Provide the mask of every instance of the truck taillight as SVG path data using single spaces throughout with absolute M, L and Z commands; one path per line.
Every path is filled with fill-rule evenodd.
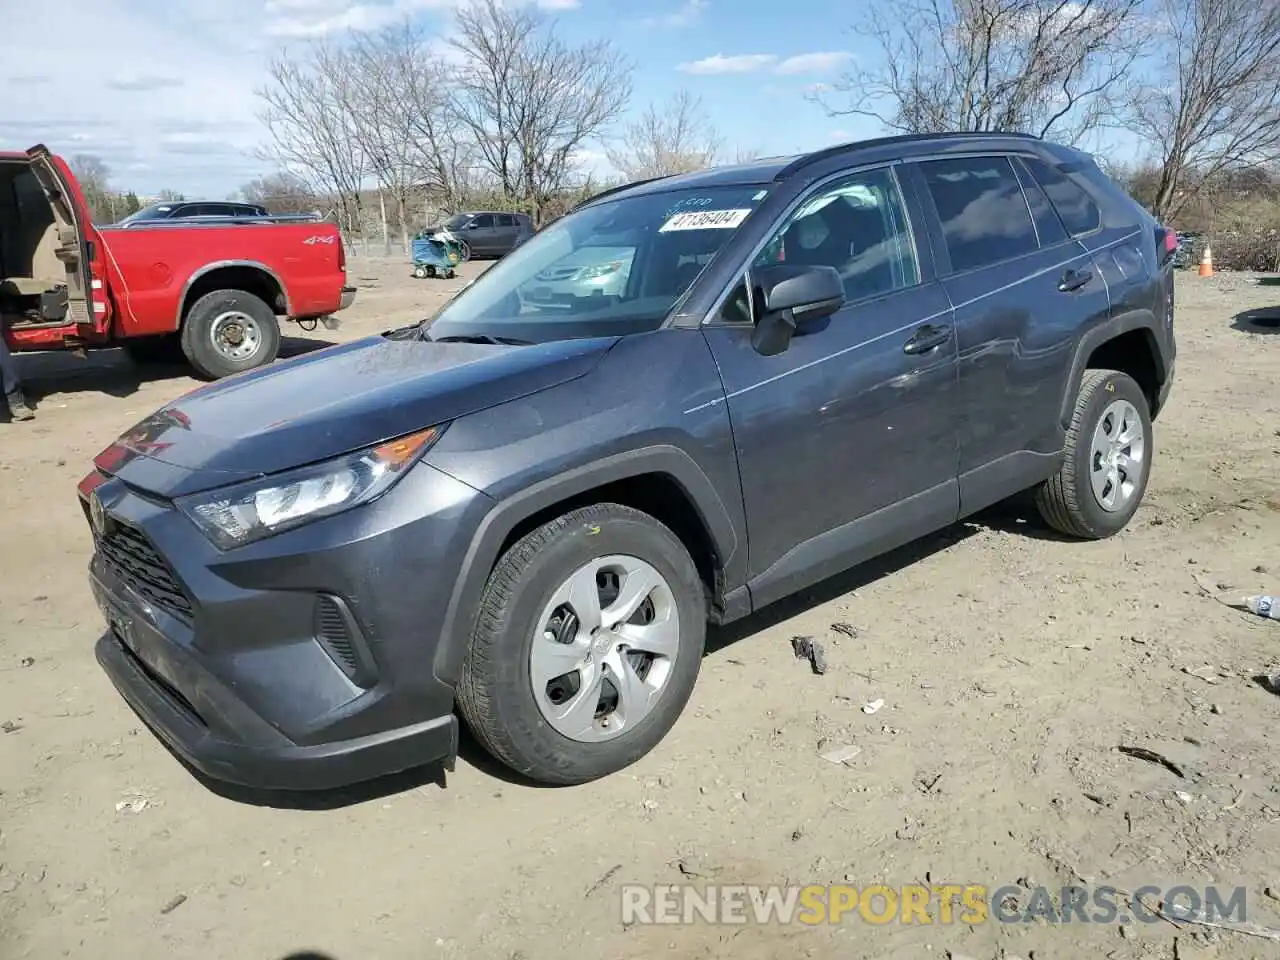
M 91 282 L 91 294 L 92 308 L 95 315 L 103 315 L 107 313 L 107 304 L 103 282 L 100 278 L 94 277 Z
M 338 241 L 338 267 L 340 271 L 345 273 L 346 269 L 346 259 L 344 238 L 339 234 Z

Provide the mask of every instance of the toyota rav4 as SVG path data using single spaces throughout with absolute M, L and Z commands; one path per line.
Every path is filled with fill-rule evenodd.
M 90 582 L 108 623 L 96 655 L 126 701 L 183 758 L 212 777 L 263 787 L 326 788 L 438 760 L 452 769 L 461 719 L 485 748 L 526 777 L 557 784 L 588 781 L 628 766 L 658 744 L 686 706 L 700 668 L 707 624 L 732 621 L 830 575 L 1029 489 L 1048 524 L 1077 538 L 1104 538 L 1123 529 L 1141 502 L 1154 455 L 1152 423 L 1169 393 L 1174 367 L 1172 258 L 1177 240 L 1081 153 L 1034 138 L 1000 134 L 890 138 L 628 185 L 600 195 L 533 237 L 426 321 L 198 388 L 143 421 L 100 454 L 78 490 L 95 539 Z M 534 291 L 558 264 L 626 262 L 625 282 L 542 306 Z

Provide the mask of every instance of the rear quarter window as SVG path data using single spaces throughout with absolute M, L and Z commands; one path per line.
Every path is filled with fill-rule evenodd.
M 1036 158 L 1024 157 L 1021 160 L 1046 193 L 1070 235 L 1076 237 L 1093 232 L 1101 226 L 1101 210 L 1085 190 L 1047 163 Z
M 958 272 L 989 266 L 1037 250 L 1038 241 L 1026 200 L 1009 159 L 1001 155 L 926 161 L 919 164 L 940 219 L 952 269 Z

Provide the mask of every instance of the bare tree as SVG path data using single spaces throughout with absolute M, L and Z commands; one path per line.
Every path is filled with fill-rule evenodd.
M 833 115 L 860 115 L 876 119 L 897 133 L 1010 130 L 1028 132 L 1074 142 L 1101 125 L 1114 111 L 1110 96 L 1129 72 L 1140 48 L 1134 35 L 1142 0 L 905 0 L 892 5 L 868 4 L 854 31 L 868 38 L 881 54 L 878 59 L 843 76 L 832 89 L 810 95 Z
M 346 61 L 342 51 L 322 41 L 311 45 L 300 59 L 282 51 L 268 66 L 268 83 L 256 91 L 263 104 L 261 118 L 270 138 L 261 155 L 278 166 L 310 181 L 313 185 L 337 197 L 347 229 L 354 232 L 359 222 L 360 193 L 369 164 L 353 128 L 350 113 L 343 108 L 339 87 L 345 77 Z
M 692 171 L 713 165 L 722 145 L 721 138 L 702 108 L 701 100 L 685 89 L 661 103 L 651 103 L 640 117 L 623 128 L 617 142 L 605 147 L 610 164 L 629 180 L 637 180 Z
M 71 157 L 70 164 L 78 182 L 93 219 L 98 222 L 109 223 L 117 219 L 117 198 L 110 188 L 110 170 L 101 157 L 91 154 L 79 154 Z
M 480 0 L 456 11 L 457 38 L 452 43 L 464 62 L 457 76 L 459 90 L 454 113 L 474 139 L 479 161 L 492 172 L 507 196 L 524 196 L 536 223 L 541 221 L 541 208 L 568 185 L 574 171 L 573 157 L 586 142 L 599 136 L 621 114 L 630 97 L 632 68 L 606 39 L 573 46 L 560 41 L 550 23 L 532 7 L 507 5 L 498 0 Z
M 288 171 L 278 171 L 255 179 L 241 187 L 239 195 L 246 202 L 259 204 L 272 213 L 283 214 L 296 214 L 314 212 L 322 202 L 306 180 Z
M 1162 70 L 1133 97 L 1135 128 L 1157 151 L 1160 172 L 1153 199 L 1153 214 L 1165 220 L 1173 219 L 1196 194 L 1197 184 L 1212 183 L 1231 167 L 1264 164 L 1280 157 L 1280 0 L 1255 0 L 1251 3 L 1220 3 L 1215 0 L 1163 0 L 1159 29 L 1166 52 Z

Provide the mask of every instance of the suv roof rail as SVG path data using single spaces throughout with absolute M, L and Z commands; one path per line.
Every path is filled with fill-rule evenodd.
M 799 157 L 778 171 L 774 178 L 775 183 L 785 180 L 807 166 L 855 149 L 939 140 L 948 140 L 972 138 L 1008 138 L 1038 140 L 1042 139 L 1034 134 L 1011 131 L 951 131 L 938 133 L 908 134 L 837 144 Z
M 601 199 L 634 187 L 667 179 L 673 175 L 662 175 L 633 181 L 606 189 L 582 201 L 573 208 L 575 211 Z

